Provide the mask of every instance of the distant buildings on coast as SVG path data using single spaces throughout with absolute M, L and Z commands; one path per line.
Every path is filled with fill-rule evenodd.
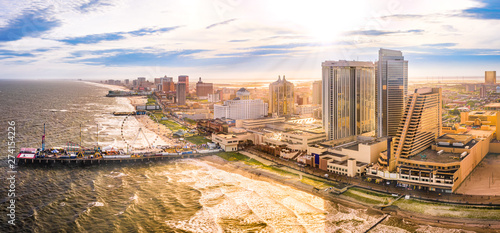
M 500 134 L 496 132 L 500 123 L 499 104 L 489 102 L 500 97 L 500 87 L 496 83 L 496 71 L 485 71 L 485 83 L 462 85 L 463 93 L 450 92 L 439 87 L 418 86 L 414 91 L 408 91 L 408 62 L 401 51 L 380 49 L 378 53 L 378 61 L 325 61 L 321 64 L 322 78 L 307 84 L 290 82 L 284 75 L 269 84 L 269 88 L 243 87 L 229 87 L 208 82 L 200 77 L 190 91 L 189 76 L 179 75 L 176 84 L 172 77 L 155 78 L 151 83 L 143 77 L 122 82 L 108 79 L 105 83 L 126 86 L 133 90 L 144 90 L 151 91 L 165 114 L 192 121 L 201 133 L 205 134 L 226 151 L 236 151 L 251 145 L 263 152 L 329 172 L 349 176 L 362 176 L 377 182 L 395 182 L 398 186 L 440 192 L 456 192 L 488 152 L 500 153 Z M 480 107 L 488 111 L 471 111 L 477 101 L 484 104 Z M 444 105 L 455 106 L 453 110 L 444 110 Z

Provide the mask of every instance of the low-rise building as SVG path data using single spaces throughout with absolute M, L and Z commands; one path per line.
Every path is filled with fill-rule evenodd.
M 289 131 L 281 132 L 277 131 L 268 133 L 263 139 L 263 142 L 268 144 L 276 146 L 283 146 L 292 150 L 297 150 L 306 151 L 309 146 L 319 143 L 326 140 L 326 135 L 324 131 L 309 131 L 295 130 L 293 131 Z
M 212 133 L 216 133 L 214 134 L 221 133 L 228 133 L 228 123 L 220 119 L 211 120 L 203 119 L 198 121 L 197 122 L 197 127 L 199 131 L 211 134 Z
M 474 169 L 489 151 L 490 142 L 493 136 L 492 130 L 487 138 L 476 138 L 471 134 L 445 134 L 437 138 L 431 147 L 414 156 L 403 158 L 398 158 L 396 162 L 396 172 L 391 173 L 378 164 L 368 168 L 367 174 L 373 176 L 389 180 L 396 180 L 401 186 L 432 191 L 445 192 L 451 193 L 457 190 L 465 179 Z
M 364 175 L 366 172 L 367 163 L 360 162 L 353 158 L 348 158 L 348 156 L 343 154 L 332 153 L 327 151 L 322 154 L 319 158 L 319 168 L 326 171 L 337 174 L 351 177 Z
M 268 124 L 281 123 L 285 122 L 285 117 L 263 117 L 265 118 L 254 119 L 240 120 L 236 121 L 236 125 L 237 127 L 241 127 L 249 129 L 264 127 Z
M 312 117 L 314 112 L 314 110 L 322 108 L 320 106 L 314 105 L 296 105 L 295 110 L 297 115 L 304 116 Z
M 312 145 L 307 148 L 308 154 L 318 157 L 319 156 L 326 152 L 330 152 L 333 153 L 347 156 L 347 158 L 351 158 L 361 162 L 369 164 L 372 163 L 376 163 L 381 152 L 387 149 L 387 143 L 386 138 L 378 138 L 358 136 L 354 136 L 356 141 L 350 141 L 350 142 L 338 145 L 332 144 L 331 145 L 332 141 L 324 142 L 317 145 Z
M 217 105 L 219 104 L 214 105 L 214 118 L 228 118 L 236 120 L 249 119 L 256 119 L 261 118 L 267 116 L 268 112 L 268 104 L 263 102 L 262 100 L 253 100 L 247 99 L 243 100 L 238 97 L 236 99 L 232 100 L 225 101 L 223 105 Z
M 239 147 L 239 145 L 243 144 L 248 141 L 252 141 L 253 143 L 253 136 L 251 133 L 237 134 L 214 134 L 216 133 L 212 134 L 212 141 L 218 145 L 225 151 L 238 151 Z
M 461 112 L 461 124 L 463 124 L 475 126 L 496 126 L 497 122 L 497 112 L 495 111 L 472 111 L 470 112 Z

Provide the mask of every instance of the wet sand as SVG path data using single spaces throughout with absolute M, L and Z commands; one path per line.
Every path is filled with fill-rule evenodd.
M 439 232 L 464 232 L 464 229 L 479 232 L 500 232 L 500 222 L 495 220 L 490 220 L 446 217 L 432 216 L 404 210 L 397 208 L 390 208 L 386 210 L 375 209 L 368 204 L 346 199 L 340 196 L 328 194 L 325 192 L 315 190 L 313 186 L 301 182 L 295 179 L 292 179 L 257 168 L 247 165 L 241 162 L 229 162 L 217 156 L 207 156 L 200 159 L 219 169 L 245 176 L 249 178 L 287 185 L 296 189 L 307 192 L 333 202 L 341 204 L 350 208 L 361 209 L 368 209 L 371 213 L 376 215 L 389 214 L 391 218 L 401 218 L 423 226 Z M 377 231 L 378 227 L 373 230 Z M 452 228 L 450 229 L 443 229 L 445 228 Z
M 141 125 L 158 135 L 162 140 L 170 144 L 170 145 L 175 144 L 173 140 L 172 140 L 170 136 L 172 132 L 169 128 L 162 124 L 160 124 L 151 119 L 149 116 L 145 115 L 140 115 L 142 116 L 135 116 L 135 117 Z M 145 105 L 147 102 L 147 97 L 141 96 L 134 96 L 132 97 L 127 97 L 134 108 L 135 110 L 136 106 L 142 105 Z M 162 119 L 156 119 L 159 121 Z

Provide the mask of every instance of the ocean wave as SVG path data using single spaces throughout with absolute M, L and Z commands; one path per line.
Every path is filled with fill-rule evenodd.
M 125 176 L 126 176 L 128 175 L 120 172 L 116 172 L 112 171 L 109 175 L 104 175 L 107 177 L 117 178 Z
M 104 203 L 96 201 L 97 202 L 92 202 L 88 204 L 88 206 L 93 207 L 100 207 L 104 206 Z

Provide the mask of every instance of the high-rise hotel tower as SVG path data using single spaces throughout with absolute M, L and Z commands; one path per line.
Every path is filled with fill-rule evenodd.
M 295 101 L 294 84 L 286 80 L 284 75 L 282 80 L 280 76 L 279 76 L 278 80 L 274 82 L 269 85 L 269 113 L 275 114 L 278 116 L 289 116 L 294 113 Z
M 375 70 L 373 62 L 348 61 L 341 60 L 339 61 L 326 61 L 322 63 L 323 113 L 323 126 L 327 135 L 327 140 L 343 139 L 352 136 L 363 134 L 375 130 Z
M 396 137 L 395 136 L 392 150 L 393 158 L 404 158 L 411 157 L 428 148 L 442 133 L 442 113 L 441 109 L 442 101 L 442 92 L 441 88 L 422 88 L 416 89 L 413 94 L 409 96 L 404 112 L 399 124 Z
M 400 121 L 403 115 L 407 97 L 408 81 L 408 61 L 405 61 L 401 51 L 383 49 L 379 49 L 379 59 L 376 65 L 376 125 L 376 137 L 396 136 Z

